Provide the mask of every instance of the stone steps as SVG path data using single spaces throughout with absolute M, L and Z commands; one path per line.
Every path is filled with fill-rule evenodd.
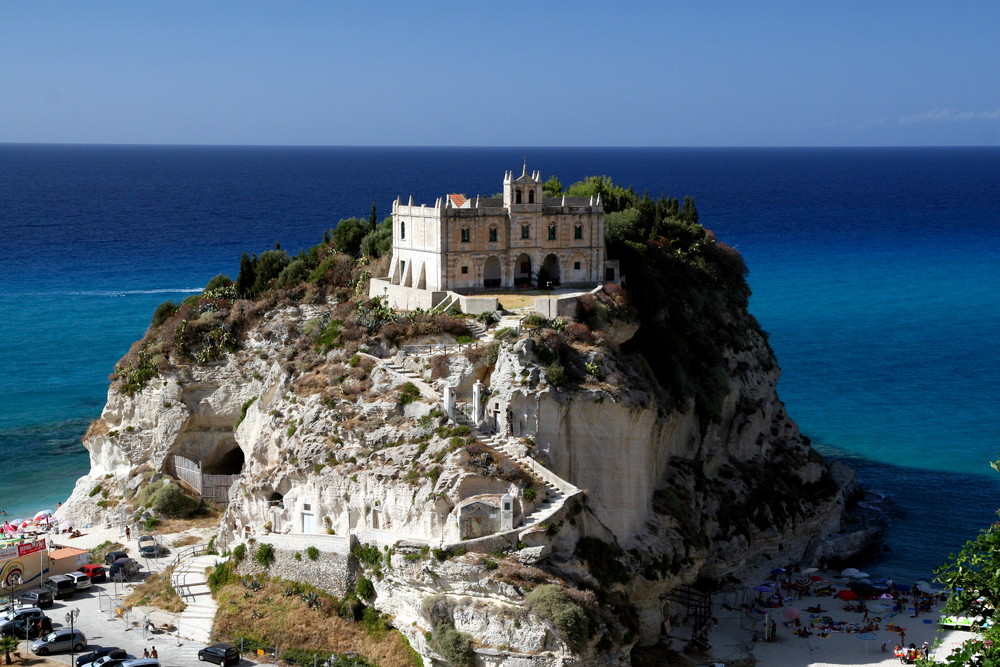
M 217 605 L 207 584 L 206 569 L 218 563 L 219 557 L 211 555 L 187 558 L 181 561 L 175 569 L 172 578 L 175 587 L 187 606 L 178 618 L 178 634 L 182 637 L 195 642 L 210 643 L 213 623 L 217 610 Z M 196 658 L 197 648 L 192 654 Z

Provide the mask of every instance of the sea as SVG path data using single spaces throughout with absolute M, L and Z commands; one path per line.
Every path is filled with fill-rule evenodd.
M 537 170 L 568 185 L 589 175 L 604 175 L 652 196 L 695 197 L 701 222 L 742 253 L 750 270 L 751 310 L 768 333 L 783 373 L 778 389 L 789 413 L 823 454 L 845 460 L 877 499 L 872 507 L 890 518 L 886 553 L 863 569 L 901 581 L 925 579 L 953 552 L 996 519 L 1000 498 L 1000 474 L 990 467 L 1000 448 L 1000 148 L 545 148 L 104 146 L 0 144 L 0 507 L 9 518 L 28 517 L 65 499 L 89 464 L 80 438 L 102 409 L 114 364 L 144 332 L 157 305 L 196 293 L 216 274 L 236 275 L 241 254 L 279 247 L 293 253 L 315 244 L 344 217 L 367 217 L 374 202 L 381 220 L 397 196 L 430 205 L 449 192 L 490 196 L 501 191 L 504 171 Z

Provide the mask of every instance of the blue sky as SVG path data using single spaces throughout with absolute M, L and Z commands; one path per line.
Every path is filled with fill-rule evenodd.
M 849 2 L 543 2 L 533 3 L 240 1 L 0 2 L 0 142 L 339 145 L 764 146 L 1000 145 L 1000 2 Z

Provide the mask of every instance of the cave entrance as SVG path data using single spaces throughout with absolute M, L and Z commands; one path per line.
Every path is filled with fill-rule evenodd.
M 203 463 L 203 473 L 213 475 L 239 475 L 242 471 L 245 461 L 245 456 L 241 448 L 235 446 L 230 449 L 210 458 Z

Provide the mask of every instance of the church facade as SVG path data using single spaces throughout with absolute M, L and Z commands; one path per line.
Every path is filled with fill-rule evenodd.
M 544 197 L 539 171 L 527 173 L 526 165 L 520 177 L 514 179 L 513 172 L 505 173 L 502 198 L 488 199 L 452 194 L 438 199 L 434 206 L 403 204 L 398 198 L 393 204 L 393 252 L 388 280 L 389 285 L 434 292 L 452 291 L 466 294 L 497 289 L 525 287 L 592 287 L 616 278 L 614 264 L 607 262 L 604 243 L 604 213 L 600 197 Z

